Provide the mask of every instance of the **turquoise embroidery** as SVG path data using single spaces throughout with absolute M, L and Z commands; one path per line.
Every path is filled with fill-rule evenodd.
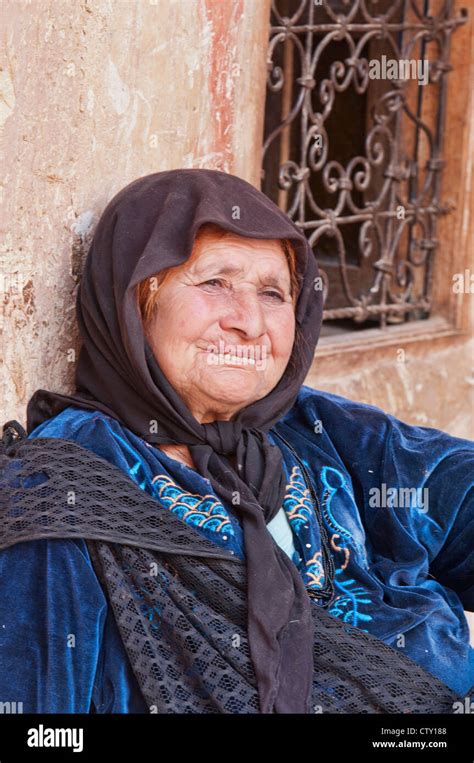
M 299 542 L 304 560 L 303 579 L 307 588 L 319 589 L 324 586 L 325 578 L 324 569 L 322 563 L 322 554 L 320 550 L 320 540 L 314 517 L 314 509 L 309 491 L 306 487 L 304 479 L 299 466 L 295 465 L 292 469 L 289 482 L 286 487 L 286 493 L 283 506 L 295 536 Z M 300 566 L 302 560 L 300 555 Z
M 155 488 L 155 493 L 162 503 L 182 519 L 190 524 L 212 530 L 219 533 L 235 534 L 230 522 L 229 517 L 222 504 L 215 495 L 208 494 L 204 495 L 184 491 L 177 486 L 171 478 L 162 474 L 153 477 L 152 483 Z
M 306 584 L 308 588 L 323 588 L 325 579 L 324 568 L 322 562 L 322 552 L 318 551 L 309 559 L 306 562 L 305 574 L 306 578 Z
M 356 583 L 355 579 L 342 580 L 342 567 L 336 570 L 335 586 L 341 593 L 335 600 L 329 609 L 329 613 L 340 618 L 354 626 L 359 626 L 359 622 L 367 622 L 373 619 L 370 615 L 360 612 L 359 608 L 359 604 L 372 604 L 371 598 L 367 598 L 367 591 Z M 368 632 L 365 628 L 361 630 Z
M 345 528 L 338 524 L 331 511 L 331 503 L 333 498 L 338 490 L 344 490 L 350 492 L 342 474 L 334 468 L 328 467 L 323 467 L 321 471 L 321 480 L 326 488 L 325 501 L 325 518 L 332 530 L 334 530 L 347 541 L 351 541 L 351 535 Z
M 345 491 L 352 501 L 352 494 L 343 475 L 335 469 L 330 467 L 323 467 L 321 471 L 321 480 L 326 489 L 323 497 L 322 506 L 323 518 L 331 534 L 330 539 L 331 548 L 338 556 L 334 555 L 336 569 L 334 578 L 335 590 L 340 592 L 328 610 L 330 614 L 341 618 L 352 625 L 360 627 L 360 623 L 371 621 L 373 617 L 360 611 L 360 604 L 373 604 L 366 590 L 360 586 L 356 585 L 354 580 L 350 578 L 345 578 L 345 571 L 349 564 L 351 556 L 351 546 L 358 547 L 348 530 L 339 524 L 333 514 L 331 505 L 337 492 L 341 490 Z M 340 554 L 344 555 L 338 567 L 336 559 L 341 558 Z
M 291 525 L 294 530 L 298 532 L 302 526 L 308 526 L 310 522 L 313 508 L 308 489 L 305 488 L 305 483 L 298 466 L 294 466 L 290 476 L 290 482 L 286 487 L 286 495 L 284 501 L 284 507 Z

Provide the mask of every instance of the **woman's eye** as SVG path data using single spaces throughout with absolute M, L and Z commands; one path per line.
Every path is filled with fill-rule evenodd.
M 285 300 L 283 295 L 279 292 L 275 290 L 271 289 L 266 290 L 261 292 L 265 297 L 269 297 L 272 301 L 276 299 L 280 302 L 284 302 Z M 221 286 L 226 287 L 230 285 L 222 279 L 214 278 L 216 279 L 210 279 L 198 285 L 201 286 L 210 286 L 208 287 Z
M 202 286 L 218 284 L 220 285 L 224 285 L 226 283 L 221 279 L 211 279 L 209 280 L 204 282 L 200 284 Z
M 273 298 L 275 298 L 282 302 L 285 302 L 284 298 L 280 292 L 273 290 L 267 290 L 264 295 L 267 295 Z

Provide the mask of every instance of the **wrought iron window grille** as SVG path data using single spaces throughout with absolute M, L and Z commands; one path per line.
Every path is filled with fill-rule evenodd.
M 429 317 L 432 306 L 433 257 L 439 245 L 436 235 L 437 218 L 453 210 L 441 197 L 442 151 L 451 34 L 468 16 L 463 8 L 455 16 L 452 1 L 382 0 L 272 0 L 267 64 L 268 73 L 262 166 L 262 190 L 280 206 L 305 233 L 317 257 L 323 279 L 325 324 L 347 329 L 381 327 Z

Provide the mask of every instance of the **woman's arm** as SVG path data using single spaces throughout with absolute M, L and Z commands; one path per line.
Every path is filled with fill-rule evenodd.
M 0 551 L 0 705 L 4 712 L 43 713 L 89 713 L 90 711 L 107 607 L 106 599 L 94 572 L 83 540 L 59 539 L 43 539 L 16 544 Z
M 392 527 L 398 526 L 397 538 L 405 537 L 407 549 L 410 537 L 416 541 L 425 557 L 425 569 L 442 584 L 456 592 L 466 610 L 474 611 L 474 443 L 434 428 L 410 425 L 374 406 L 303 386 L 295 406 L 284 419 L 286 425 L 307 438 L 320 450 L 343 463 L 351 477 L 355 497 L 368 540 L 375 554 L 391 559 L 396 555 L 403 562 L 405 543 L 394 549 Z

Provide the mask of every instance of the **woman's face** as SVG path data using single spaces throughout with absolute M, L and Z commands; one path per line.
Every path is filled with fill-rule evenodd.
M 177 273 L 158 290 L 156 313 L 146 331 L 147 337 L 161 370 L 200 423 L 229 419 L 240 409 L 265 396 L 274 388 L 283 374 L 291 354 L 295 333 L 294 307 L 290 293 L 290 273 L 286 257 L 278 241 L 249 239 L 227 232 L 219 238 L 206 233 L 195 245 L 198 249 L 198 257 L 182 271 Z

